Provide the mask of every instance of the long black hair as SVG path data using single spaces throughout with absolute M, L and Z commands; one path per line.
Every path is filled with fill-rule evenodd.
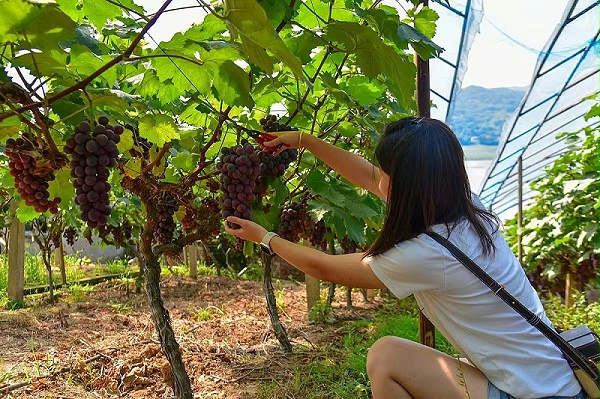
M 464 152 L 454 132 L 444 123 L 435 119 L 407 117 L 387 125 L 375 151 L 375 156 L 382 171 L 389 175 L 390 179 L 387 197 L 387 214 L 381 232 L 366 254 L 372 256 L 383 253 L 398 243 L 411 239 L 427 231 L 432 226 L 438 224 L 446 224 L 450 230 L 461 220 L 468 220 L 475 230 L 479 238 L 485 254 L 490 254 L 495 250 L 492 235 L 498 229 L 499 220 L 494 214 L 474 205 L 464 161 Z

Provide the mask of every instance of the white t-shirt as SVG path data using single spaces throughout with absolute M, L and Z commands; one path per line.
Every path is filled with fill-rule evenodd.
M 495 386 L 517 398 L 530 399 L 554 395 L 569 396 L 577 395 L 581 388 L 560 350 L 554 344 L 498 297 L 447 250 L 426 234 L 421 234 L 415 238 L 398 244 L 384 253 L 371 259 L 371 268 L 380 280 L 400 299 L 413 294 L 423 312 L 456 349 L 482 371 Z M 485 256 L 475 231 L 468 222 L 464 221 L 457 224 L 449 237 L 450 241 L 460 249 L 498 282 L 506 287 L 507 291 L 550 326 L 537 294 L 530 284 L 521 266 L 500 233 L 495 234 L 496 255 Z M 448 238 L 448 230 L 445 225 L 436 225 L 432 230 Z

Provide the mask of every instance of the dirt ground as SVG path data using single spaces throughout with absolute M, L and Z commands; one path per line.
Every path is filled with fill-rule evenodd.
M 56 306 L 37 306 L 34 310 L 0 311 L 0 398 L 78 398 L 168 398 L 173 394 L 169 384 L 170 369 L 157 341 L 153 323 L 147 308 L 145 294 L 133 294 L 123 282 L 114 281 L 101 284 L 75 302 L 64 295 Z M 366 302 L 358 292 L 353 294 L 353 308 L 346 308 L 345 289 L 338 289 L 333 314 L 338 322 L 327 324 L 308 324 L 307 319 L 305 289 L 303 284 L 291 282 L 276 282 L 275 288 L 280 318 L 294 347 L 294 353 L 286 358 L 272 331 L 261 283 L 220 277 L 203 277 L 196 279 L 169 277 L 162 281 L 163 298 L 171 316 L 173 326 L 196 398 L 253 399 L 261 382 L 292 378 L 290 371 L 295 364 L 310 362 L 320 355 L 318 347 L 339 340 L 344 321 L 371 318 L 380 301 Z M 7 394 L 5 388 L 21 382 L 29 383 Z

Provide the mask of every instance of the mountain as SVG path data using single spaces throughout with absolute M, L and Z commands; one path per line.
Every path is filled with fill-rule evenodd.
M 455 107 L 447 122 L 456 134 L 463 145 L 479 144 L 490 145 L 497 145 L 503 125 L 518 106 L 528 88 L 486 88 L 475 86 L 470 86 L 461 90 L 455 100 Z

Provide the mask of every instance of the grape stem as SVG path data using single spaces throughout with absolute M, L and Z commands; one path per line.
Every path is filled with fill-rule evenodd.
M 167 152 L 171 147 L 171 143 L 167 143 L 162 147 L 155 160 L 151 162 L 151 163 L 144 167 L 141 173 L 143 174 L 147 173 L 160 163 L 161 159 L 164 157 Z

